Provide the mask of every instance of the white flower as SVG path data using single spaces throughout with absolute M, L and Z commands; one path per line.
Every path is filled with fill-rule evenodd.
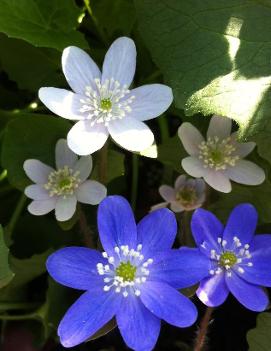
M 186 122 L 179 127 L 178 134 L 182 142 L 185 149 L 190 156 L 183 159 L 182 164 L 183 169 L 189 174 L 195 177 L 203 177 L 206 183 L 215 189 L 222 192 L 227 193 L 232 190 L 230 179 L 238 183 L 249 185 L 260 185 L 265 179 L 265 174 L 262 169 L 252 162 L 242 159 L 246 156 L 253 150 L 256 144 L 253 142 L 241 143 L 237 142 L 237 133 L 231 134 L 232 121 L 228 118 L 219 116 L 212 116 L 207 133 L 207 140 L 205 140 L 199 131 L 191 124 Z
M 44 215 L 55 209 L 55 214 L 58 221 L 65 221 L 71 218 L 75 212 L 77 202 L 94 205 L 99 204 L 106 196 L 107 191 L 105 186 L 96 181 L 87 180 L 92 170 L 92 156 L 86 156 L 79 158 L 68 148 L 66 139 L 61 139 L 57 142 L 55 151 L 56 163 L 56 170 L 35 159 L 29 159 L 25 161 L 23 166 L 27 175 L 35 184 L 26 187 L 24 194 L 33 200 L 28 207 L 29 212 L 34 215 Z
M 170 209 L 176 213 L 186 211 L 190 211 L 202 206 L 205 200 L 206 196 L 206 186 L 204 180 L 200 179 L 188 179 L 185 175 L 181 175 L 175 180 L 174 188 L 167 185 L 163 185 L 159 187 L 159 192 L 161 197 L 166 201 L 151 207 L 151 210 L 155 210 L 159 208 L 166 207 L 170 204 Z
M 79 155 L 89 155 L 102 147 L 110 134 L 116 143 L 129 151 L 142 151 L 151 145 L 154 140 L 153 133 L 143 121 L 149 120 L 162 114 L 170 105 L 173 99 L 171 88 L 161 84 L 146 85 L 132 90 L 128 89 L 132 82 L 135 73 L 136 63 L 136 49 L 133 40 L 122 36 L 113 43 L 106 54 L 103 65 L 102 72 L 91 58 L 82 50 L 76 47 L 68 47 L 63 51 L 62 60 L 62 66 L 65 77 L 73 92 L 64 89 L 48 88 L 40 88 L 39 93 L 39 98 L 51 111 L 60 116 L 69 119 L 78 121 L 72 128 L 68 134 L 67 139 L 69 148 Z

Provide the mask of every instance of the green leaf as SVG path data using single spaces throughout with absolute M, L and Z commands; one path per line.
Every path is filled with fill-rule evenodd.
M 135 9 L 132 0 L 95 0 L 91 2 L 94 14 L 97 20 L 98 20 L 99 26 L 103 27 L 107 34 L 107 35 L 112 36 L 115 34 L 126 35 L 130 34 L 135 23 L 136 18 Z
M 123 175 L 125 171 L 124 167 L 124 163 L 125 157 L 123 153 L 111 149 L 110 148 L 108 152 L 107 169 L 107 183 L 111 182 L 114 179 Z M 98 177 L 99 172 L 98 169 L 99 165 L 99 161 L 98 161 L 94 168 L 92 173 L 90 177 L 92 179 L 99 180 L 99 175 Z
M 61 50 L 68 46 L 73 45 L 83 47 L 87 47 L 87 43 L 82 34 L 76 31 L 77 21 L 81 11 L 75 4 L 73 0 L 0 0 L 0 31 L 13 38 L 22 39 L 35 46 L 53 48 Z
M 271 339 L 271 313 L 263 312 L 265 313 L 260 313 L 257 318 L 257 327 L 249 331 L 247 335 L 247 339 L 249 346 L 249 351 L 270 351 Z
M 184 172 L 183 171 L 181 165 L 181 161 L 185 156 L 186 158 L 187 154 L 184 149 L 182 144 L 178 136 L 176 134 L 176 136 L 169 138 L 164 142 L 158 146 L 158 160 L 165 165 L 170 167 L 180 173 Z
M 52 49 L 36 48 L 24 41 L 10 38 L 0 33 L 0 47 L 6 48 L 0 52 L 0 59 L 3 69 L 8 75 L 11 80 L 16 81 L 20 89 L 27 89 L 35 92 L 42 86 L 64 86 L 64 77 L 61 73 L 60 66 L 61 60 L 59 51 Z
M 55 147 L 56 143 L 59 138 L 66 137 L 67 133 L 71 126 L 69 122 L 61 118 L 56 118 L 48 115 L 26 114 L 18 115 L 20 116 L 10 121 L 6 127 L 3 141 L 2 152 L 2 166 L 7 169 L 9 182 L 15 187 L 21 190 L 23 190 L 30 182 L 23 169 L 23 164 L 26 159 L 34 158 L 39 160 L 54 167 L 55 157 Z
M 11 271 L 9 263 L 9 250 L 5 243 L 4 239 L 4 235 L 2 226 L 0 224 L 0 289 L 4 287 L 10 283 L 14 276 L 14 273 Z
M 271 9 L 270 2 L 265 1 L 237 0 L 208 0 L 204 1 L 186 0 L 135 0 L 141 32 L 155 62 L 164 74 L 166 80 L 174 91 L 175 103 L 178 108 L 183 108 L 188 116 L 198 113 L 209 115 L 214 113 L 230 117 L 237 121 L 241 128 L 240 133 L 243 137 L 254 134 L 267 123 L 270 118 L 271 102 L 270 96 L 271 74 Z

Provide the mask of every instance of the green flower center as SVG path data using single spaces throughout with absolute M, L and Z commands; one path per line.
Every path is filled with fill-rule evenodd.
M 199 146 L 199 157 L 204 163 L 204 167 L 213 169 L 218 170 L 225 170 L 229 166 L 235 166 L 237 160 L 239 160 L 239 156 L 234 155 L 236 148 L 232 141 L 231 137 L 226 138 L 221 140 L 217 137 L 208 137 L 207 141 L 203 141 Z
M 220 257 L 219 262 L 220 266 L 227 267 L 227 266 L 230 267 L 234 266 L 237 262 L 237 258 L 236 256 L 233 252 L 229 251 L 225 251 Z
M 59 196 L 66 196 L 71 195 L 73 194 L 75 189 L 79 186 L 80 181 L 79 176 L 80 172 L 79 171 L 75 172 L 67 166 L 64 167 L 64 168 L 51 172 L 48 177 L 48 181 L 44 186 L 45 189 L 49 191 L 49 195 L 52 196 L 56 195 Z
M 176 196 L 176 200 L 185 206 L 194 204 L 197 199 L 196 189 L 190 186 L 185 186 L 177 192 Z
M 110 99 L 108 98 L 104 98 L 106 99 L 101 99 L 100 104 L 101 109 L 104 110 L 109 111 L 111 109 L 112 105 L 112 103 Z
M 119 266 L 116 269 L 116 275 L 124 279 L 123 280 L 123 281 L 127 281 L 129 282 L 134 281 L 136 273 L 137 268 L 130 263 L 130 261 L 126 262 L 121 262 Z

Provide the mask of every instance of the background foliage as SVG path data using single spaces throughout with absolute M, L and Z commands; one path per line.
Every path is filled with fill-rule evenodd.
M 34 217 L 26 212 L 27 201 L 22 192 L 29 181 L 22 168 L 25 159 L 36 158 L 53 166 L 55 142 L 61 137 L 65 137 L 71 125 L 69 121 L 51 115 L 38 99 L 37 90 L 42 86 L 67 87 L 61 68 L 61 52 L 67 46 L 74 45 L 86 50 L 99 64 L 112 41 L 121 35 L 131 36 L 136 42 L 138 57 L 135 85 L 162 81 L 174 88 L 174 104 L 168 112 L 158 119 L 149 122 L 150 127 L 154 130 L 158 147 L 158 159 L 129 154 L 110 143 L 109 147 L 107 183 L 110 194 L 122 194 L 132 201 L 138 220 L 149 211 L 150 206 L 160 201 L 157 189 L 162 183 L 171 184 L 177 175 L 182 173 L 181 160 L 186 154 L 175 134 L 182 121 L 190 121 L 205 133 L 210 115 L 214 113 L 234 118 L 241 139 L 256 141 L 258 146 L 250 157 L 265 170 L 268 179 L 258 187 L 235 186 L 230 194 L 210 193 L 206 207 L 225 220 L 233 207 L 240 202 L 251 202 L 256 206 L 260 217 L 259 233 L 271 232 L 270 140 L 271 134 L 271 0 L 70 0 L 0 0 L 0 140 L 1 162 L 0 187 L 0 312 L 3 350 L 57 350 L 56 328 L 60 319 L 77 294 L 53 282 L 45 273 L 45 260 L 52 251 L 63 246 L 84 244 L 77 215 L 67 223 L 57 223 L 53 216 Z M 210 329 L 210 350 L 233 350 L 270 351 L 270 312 L 261 313 L 257 319 L 254 313 L 247 311 L 230 298 L 226 304 L 214 313 L 214 321 Z M 172 327 L 163 327 L 157 350 L 191 350 L 198 325 L 181 331 Z M 76 349 L 81 350 L 125 350 L 117 330 Z M 96 208 L 83 207 L 90 228 L 96 237 Z M 98 179 L 99 152 L 94 157 L 94 178 Z M 112 324 L 100 333 L 111 330 Z M 246 332 L 251 329 L 248 334 L 248 344 L 245 339 Z M 198 303 L 201 312 L 205 309 Z

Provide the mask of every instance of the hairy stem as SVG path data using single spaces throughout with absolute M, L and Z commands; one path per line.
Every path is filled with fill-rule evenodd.
M 80 205 L 78 205 L 79 221 L 80 230 L 83 236 L 83 240 L 86 246 L 87 247 L 91 248 L 95 248 L 94 242 L 93 239 L 93 233 L 88 224 L 87 221 L 85 214 Z
M 138 186 L 138 169 L 139 171 L 138 164 L 138 156 L 137 154 L 133 154 L 132 157 L 132 177 L 131 196 L 131 204 L 134 211 L 136 207 L 137 198 Z
M 206 338 L 210 321 L 214 308 L 210 307 L 207 307 L 206 311 L 200 324 L 200 328 L 197 335 L 195 342 L 194 351 L 202 351 L 206 343 Z

